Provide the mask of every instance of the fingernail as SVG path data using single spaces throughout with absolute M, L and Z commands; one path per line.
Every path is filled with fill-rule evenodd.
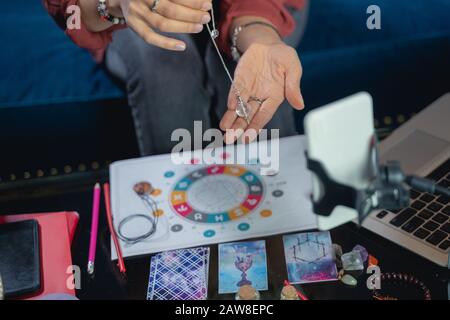
M 195 31 L 197 32 L 201 32 L 203 29 L 203 25 L 201 24 L 196 24 L 194 28 Z
M 226 145 L 234 143 L 234 139 L 232 139 L 229 135 L 225 134 L 224 139 L 225 144 L 228 144 Z
M 229 145 L 227 144 L 233 144 L 235 142 L 236 136 L 235 137 L 234 133 L 229 133 L 232 131 L 228 131 L 233 129 L 228 129 L 224 137 L 225 143 L 225 144 Z
M 211 20 L 211 19 L 210 15 L 204 15 L 202 18 L 202 23 L 205 24 L 209 23 Z
M 205 2 L 202 7 L 202 10 L 207 11 L 211 10 L 212 8 L 212 4 L 209 2 Z
M 256 140 L 258 136 L 258 133 L 256 129 L 248 129 L 245 134 L 246 134 L 247 138 L 247 143 L 250 143 Z
M 301 108 L 299 109 L 304 109 L 305 108 L 305 104 L 303 96 L 301 94 L 300 99 L 301 97 L 301 102 L 299 107 Z
M 186 49 L 186 45 L 183 43 L 179 43 L 175 45 L 175 49 L 179 51 L 184 51 Z

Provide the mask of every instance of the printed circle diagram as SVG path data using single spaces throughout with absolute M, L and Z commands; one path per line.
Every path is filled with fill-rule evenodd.
M 235 165 L 213 165 L 199 169 L 188 174 L 178 181 L 174 186 L 170 194 L 169 202 L 173 210 L 180 216 L 193 222 L 209 224 L 221 223 L 236 220 L 249 214 L 256 209 L 263 199 L 264 193 L 264 186 L 260 177 L 251 171 L 243 167 Z

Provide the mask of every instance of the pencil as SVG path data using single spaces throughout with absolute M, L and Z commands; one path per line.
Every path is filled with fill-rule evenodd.
M 87 270 L 89 275 L 94 275 L 95 260 L 97 241 L 98 228 L 99 214 L 100 196 L 101 192 L 101 188 L 98 182 L 94 187 L 93 195 L 92 216 L 91 232 L 90 237 L 90 241 L 88 261 Z
M 108 183 L 104 183 L 103 187 L 105 202 L 106 212 L 108 223 L 109 229 L 113 240 L 117 255 L 118 259 L 118 263 L 119 271 L 123 274 L 127 273 L 126 272 L 125 264 L 124 262 L 120 245 L 114 226 L 111 208 L 110 195 L 110 187 Z

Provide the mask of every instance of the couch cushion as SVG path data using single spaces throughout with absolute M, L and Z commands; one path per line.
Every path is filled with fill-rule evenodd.
M 312 0 L 310 4 L 310 14 L 305 35 L 300 48 L 301 52 L 314 52 L 339 48 L 354 47 L 367 44 L 382 44 L 387 41 L 400 40 L 419 40 L 428 37 L 450 32 L 450 20 L 448 16 L 450 11 L 450 1 L 446 0 L 418 1 L 404 0 Z M 365 12 L 370 5 L 378 5 L 381 10 L 381 30 L 368 30 L 366 24 L 369 15 Z
M 106 73 L 101 66 L 97 65 L 88 52 L 75 46 L 46 12 L 41 2 L 37 0 L 15 0 L 2 2 L 2 17 L 0 21 L 0 39 L 2 46 L 0 53 L 0 107 L 10 107 L 40 105 L 45 105 L 57 103 L 76 102 L 123 97 L 125 93 L 111 79 Z

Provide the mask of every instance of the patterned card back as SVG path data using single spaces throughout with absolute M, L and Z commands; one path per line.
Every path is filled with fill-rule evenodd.
M 151 262 L 147 300 L 206 300 L 207 296 L 208 271 L 209 259 L 209 248 L 205 247 L 198 247 L 200 248 L 184 249 L 164 252 L 156 254 L 152 257 Z

